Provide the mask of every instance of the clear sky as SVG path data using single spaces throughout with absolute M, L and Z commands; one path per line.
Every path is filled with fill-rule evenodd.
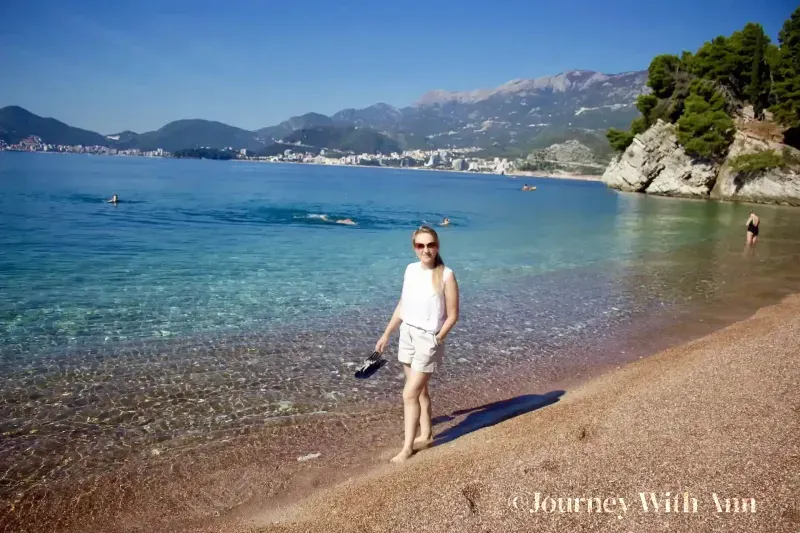
M 69 124 L 107 134 L 127 129 L 140 132 L 156 129 L 170 121 L 183 118 L 204 118 L 254 130 L 309 111 L 331 114 L 343 108 L 384 102 L 400 107 L 411 104 L 430 89 L 465 90 L 493 87 L 515 78 L 532 78 L 575 69 L 594 70 L 609 73 L 645 69 L 654 55 L 697 49 L 705 40 L 740 29 L 747 21 L 760 22 L 774 42 L 783 22 L 798 5 L 786 0 L 673 0 L 667 1 L 613 0 L 407 0 L 402 2 L 339 0 L 138 0 L 22 1 L 0 0 L 0 106 L 19 105 L 41 116 L 51 116 Z

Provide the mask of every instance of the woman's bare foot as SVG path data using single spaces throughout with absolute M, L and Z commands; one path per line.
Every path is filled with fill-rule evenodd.
M 394 457 L 389 462 L 396 463 L 400 463 L 404 462 L 408 459 L 413 455 L 413 450 L 411 449 L 408 450 L 404 448 Z
M 433 437 L 431 436 L 426 437 L 418 436 L 413 442 L 413 449 L 417 450 L 422 449 L 429 447 L 433 444 Z

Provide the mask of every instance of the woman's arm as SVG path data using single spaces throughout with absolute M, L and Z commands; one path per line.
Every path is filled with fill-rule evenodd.
M 390 320 L 384 332 L 383 336 L 388 337 L 399 327 L 402 322 L 401 316 L 402 304 L 402 297 L 398 302 L 398 303 Z
M 445 295 L 446 313 L 446 319 L 441 329 L 436 335 L 439 342 L 442 342 L 459 319 L 459 289 L 454 272 L 445 283 L 444 291 Z
M 382 353 L 386 347 L 393 332 L 399 327 L 402 322 L 401 316 L 402 304 L 402 297 L 398 302 L 398 303 L 390 320 L 383 334 L 379 339 L 376 344 L 375 350 Z

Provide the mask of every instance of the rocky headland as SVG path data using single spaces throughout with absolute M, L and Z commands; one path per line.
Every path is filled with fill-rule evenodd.
M 679 142 L 675 131 L 676 125 L 660 120 L 644 132 L 635 136 L 624 152 L 613 158 L 601 178 L 608 186 L 618 190 L 668 196 L 742 201 L 800 206 L 800 150 L 774 140 L 757 128 L 749 127 L 754 122 L 742 122 L 736 130 L 730 149 L 725 157 L 716 161 L 690 156 Z M 746 165 L 748 158 L 775 158 L 774 163 L 763 165 Z
M 664 54 L 654 57 L 648 68 L 647 92 L 637 98 L 636 106 L 640 114 L 627 130 L 608 129 L 607 139 L 616 153 L 601 178 L 608 186 L 620 190 L 660 195 L 767 203 L 800 206 L 800 79 L 800 9 L 796 9 L 779 32 L 777 45 L 773 43 L 760 24 L 749 23 L 729 36 L 719 36 L 705 43 L 695 52 L 684 51 L 680 55 Z

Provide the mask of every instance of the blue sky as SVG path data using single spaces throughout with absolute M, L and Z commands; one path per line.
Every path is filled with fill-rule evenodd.
M 716 35 L 732 33 L 749 21 L 760 22 L 773 40 L 797 4 L 783 0 L 675 0 L 664 2 L 576 0 L 538 1 L 409 0 L 404 2 L 330 0 L 192 1 L 144 0 L 62 2 L 40 0 L 29 2 L 0 1 L 0 106 L 19 105 L 35 113 L 106 134 L 128 129 L 140 132 L 156 129 L 175 119 L 206 118 L 249 129 L 273 125 L 289 117 L 311 111 L 330 114 L 347 107 L 363 107 L 382 101 L 399 107 L 411 104 L 430 89 L 465 90 L 493 87 L 515 78 L 532 78 L 574 69 L 595 70 L 608 73 L 645 69 L 653 55 L 693 50 Z

